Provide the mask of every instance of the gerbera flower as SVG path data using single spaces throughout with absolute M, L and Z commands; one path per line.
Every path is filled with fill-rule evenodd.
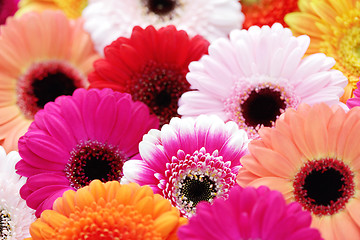
M 243 28 L 247 29 L 252 26 L 256 25 L 260 27 L 264 25 L 272 25 L 277 22 L 282 24 L 283 26 L 287 26 L 284 21 L 284 18 L 287 13 L 293 12 L 298 10 L 298 0 L 238 0 L 242 5 L 242 11 L 245 16 L 245 20 L 243 24 Z
M 18 4 L 19 0 L 7 0 L 5 1 L 1 1 L 0 4 L 0 25 L 4 24 L 9 16 L 13 16 L 17 10 L 18 8 Z
M 333 57 L 336 61 L 334 68 L 340 70 L 348 79 L 348 84 L 345 89 L 345 92 L 341 99 L 344 103 L 349 98 L 353 96 L 353 92 L 359 79 L 360 73 L 360 57 L 358 47 L 360 44 L 360 14 L 360 2 L 352 0 L 344 0 L 340 1 L 332 0 L 299 0 L 299 6 L 300 12 L 289 13 L 285 18 L 285 22 L 288 24 L 295 35 L 305 34 L 309 35 L 311 39 L 311 43 L 307 52 L 308 54 L 319 52 L 325 53 L 328 56 Z
M 174 25 L 179 29 L 184 30 L 191 36 L 200 35 L 211 41 L 220 37 L 227 37 L 231 30 L 241 28 L 244 17 L 242 12 L 240 3 L 236 0 L 199 0 L 195 1 L 191 0 L 164 0 L 160 1 L 148 0 L 104 0 L 91 2 L 83 11 L 82 16 L 85 20 L 84 28 L 90 33 L 98 51 L 102 54 L 104 47 L 121 36 L 129 38 L 135 25 L 144 28 L 152 24 L 156 29 L 169 25 Z
M 360 106 L 360 89 L 359 91 L 360 86 L 360 82 L 357 82 L 357 89 L 355 89 L 353 93 L 353 97 L 348 99 L 346 102 L 346 105 L 350 108 L 352 108 L 356 106 Z
M 134 158 L 128 161 L 124 164 L 124 177 L 123 182 L 129 181 L 138 183 L 141 185 L 149 185 L 157 193 L 161 194 L 172 202 L 173 205 L 180 209 L 182 215 L 189 217 L 193 215 L 197 204 L 201 201 L 207 201 L 211 202 L 216 197 L 221 197 L 226 198 L 229 190 L 235 183 L 235 177 L 240 167 L 239 159 L 245 154 L 248 141 L 246 134 L 243 130 L 239 130 L 237 126 L 234 122 L 229 122 L 225 124 L 221 119 L 215 116 L 207 116 L 203 115 L 195 119 L 189 118 L 182 119 L 178 118 L 173 118 L 170 123 L 163 126 L 161 131 L 154 129 L 144 136 L 142 141 L 139 145 L 140 154 L 143 160 L 137 160 Z
M 20 188 L 24 185 L 26 179 L 21 177 L 15 173 L 15 165 L 21 158 L 17 151 L 13 151 L 6 155 L 4 148 L 0 146 L 0 230 L 0 239 L 13 240 L 23 239 L 30 236 L 29 231 L 30 224 L 36 219 L 34 213 L 34 211 L 27 206 L 25 201 L 20 197 L 19 192 Z
M 270 27 L 266 26 L 260 27 L 254 26 L 246 30 L 235 30 L 231 32 L 230 39 L 220 39 L 213 42 L 209 48 L 209 55 L 205 55 L 198 61 L 192 62 L 189 66 L 190 71 L 186 77 L 192 88 L 199 91 L 190 91 L 183 94 L 180 99 L 178 113 L 185 116 L 195 116 L 201 114 L 215 114 L 221 117 L 224 121 L 233 120 L 242 128 L 246 130 L 251 138 L 256 138 L 258 129 L 262 126 L 271 127 L 280 114 L 289 108 L 295 108 L 302 102 L 313 104 L 319 102 L 324 102 L 330 105 L 338 103 L 346 85 L 347 80 L 341 72 L 329 69 L 335 64 L 334 59 L 321 54 L 314 54 L 302 59 L 310 41 L 308 36 L 293 37 L 289 28 L 284 28 L 278 23 Z
M 94 180 L 87 186 L 77 190 L 76 192 L 71 190 L 65 192 L 62 197 L 58 198 L 54 204 L 53 210 L 47 210 L 42 213 L 41 217 L 34 222 L 29 229 L 33 240 L 47 239 L 51 240 L 56 239 L 102 239 L 106 240 L 115 239 L 143 239 L 156 240 L 177 239 L 176 232 L 179 227 L 188 221 L 184 218 L 180 217 L 179 211 L 174 207 L 171 206 L 170 202 L 158 195 L 153 193 L 151 189 L 147 186 L 141 187 L 134 183 L 122 185 L 118 182 L 114 181 L 103 183 L 98 180 Z
M 55 199 L 60 196 L 68 189 L 76 189 L 88 185 L 91 180 L 98 179 L 103 181 L 120 180 L 123 175 L 122 168 L 124 162 L 133 157 L 138 158 L 138 145 L 143 135 L 153 128 L 158 128 L 158 121 L 156 116 L 150 116 L 147 106 L 140 102 L 132 102 L 130 94 L 114 92 L 109 89 L 100 90 L 94 89 L 87 91 L 83 89 L 77 89 L 72 96 L 62 96 L 57 98 L 55 102 L 48 103 L 45 108 L 37 113 L 35 119 L 24 136 L 19 139 L 19 152 L 22 158 L 16 167 L 19 174 L 29 178 L 22 188 L 20 193 L 22 198 L 26 199 L 28 205 L 35 210 L 38 217 L 44 209 L 50 209 Z
M 179 31 L 173 26 L 169 26 L 156 30 L 152 25 L 144 29 L 139 27 L 135 27 L 130 38 L 119 38 L 110 45 L 105 48 L 105 58 L 94 62 L 95 71 L 89 75 L 90 87 L 100 88 L 109 87 L 118 91 L 130 93 L 134 101 L 142 101 L 159 117 L 161 125 L 168 123 L 171 118 L 177 116 L 178 100 L 182 93 L 189 90 L 189 84 L 185 77 L 188 72 L 188 66 L 190 62 L 200 59 L 201 56 L 207 53 L 207 49 L 209 45 L 208 41 L 199 36 L 189 38 L 185 31 Z
M 46 103 L 61 95 L 71 95 L 77 87 L 88 87 L 87 75 L 92 69 L 93 61 L 99 57 L 94 50 L 90 37 L 82 28 L 82 20 L 70 21 L 60 12 L 47 11 L 42 13 L 29 13 L 19 18 L 11 18 L 1 27 L 0 44 L 0 116 L 0 140 L 7 151 L 17 149 L 18 138 L 24 134 L 32 121 L 36 112 L 44 107 Z
M 40 12 L 46 10 L 62 10 L 68 18 L 76 18 L 80 17 L 83 9 L 87 6 L 88 2 L 89 1 L 94 1 L 96 0 L 20 0 L 20 8 L 16 15 L 19 16 L 25 13 L 32 11 L 36 11 Z
M 360 133 L 360 108 L 356 107 L 347 112 L 342 108 L 338 106 L 331 108 L 323 103 L 312 106 L 304 104 L 299 106 L 297 110 L 289 109 L 276 121 L 275 128 L 262 128 L 259 133 L 261 138 L 250 142 L 249 147 L 250 154 L 245 156 L 241 160 L 242 166 L 236 179 L 241 186 L 255 186 L 266 185 L 271 189 L 281 191 L 287 202 L 298 201 L 304 209 L 310 211 L 313 217 L 312 226 L 318 228 L 324 238 L 328 240 L 353 239 L 360 239 L 360 214 L 359 201 L 360 186 L 358 160 L 360 155 L 360 149 L 356 140 Z
M 188 224 L 181 226 L 178 232 L 179 239 L 194 240 L 206 240 L 210 239 L 217 240 L 259 239 L 264 240 L 293 240 L 297 239 L 318 240 L 322 239 L 318 230 L 310 227 L 311 221 L 311 216 L 309 212 L 302 210 L 300 204 L 295 203 L 286 204 L 282 195 L 277 191 L 270 191 L 268 187 L 263 186 L 256 189 L 251 187 L 243 188 L 236 186 L 230 190 L 228 199 L 215 199 L 212 205 L 206 202 L 200 203 L 197 209 L 197 214 L 189 220 Z

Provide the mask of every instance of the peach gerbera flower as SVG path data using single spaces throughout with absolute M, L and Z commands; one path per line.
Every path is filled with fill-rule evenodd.
M 133 183 L 122 185 L 117 181 L 113 181 L 104 183 L 98 180 L 94 180 L 87 186 L 76 191 L 70 190 L 65 192 L 62 197 L 58 198 L 54 204 L 54 210 L 47 210 L 42 213 L 41 217 L 34 222 L 30 227 L 31 239 L 49 239 L 53 240 L 58 239 L 101 239 L 105 240 L 116 239 L 147 239 L 151 240 L 172 239 L 177 239 L 176 232 L 179 227 L 187 223 L 186 219 L 180 216 L 179 212 L 176 208 L 171 206 L 170 202 L 157 194 L 154 194 L 149 186 L 145 186 L 141 187 L 137 184 Z
M 310 54 L 320 52 L 324 53 L 328 56 L 333 57 L 336 61 L 334 68 L 343 72 L 348 79 L 348 84 L 345 89 L 345 92 L 341 100 L 345 103 L 347 99 L 353 96 L 353 92 L 359 79 L 360 73 L 360 56 L 359 52 L 360 38 L 360 1 L 350 0 L 299 0 L 298 5 L 301 12 L 296 12 L 290 13 L 285 16 L 285 21 L 296 35 L 308 34 L 311 38 L 311 42 L 307 52 Z
M 9 18 L 6 25 L 1 26 L 0 47 L 0 140 L 6 150 L 17 150 L 17 139 L 24 134 L 32 121 L 36 112 L 44 107 L 46 103 L 61 95 L 71 95 L 76 88 L 88 86 L 87 75 L 92 69 L 93 61 L 99 57 L 95 51 L 89 34 L 82 30 L 83 20 L 68 20 L 62 12 L 46 11 L 42 13 L 33 12 L 26 14 L 19 18 Z
M 243 166 L 239 171 L 237 178 L 238 183 L 242 186 L 254 186 L 267 185 L 270 189 L 280 191 L 288 202 L 299 202 L 305 210 L 310 211 L 313 219 L 312 226 L 318 228 L 325 240 L 360 240 L 360 184 L 359 171 L 360 150 L 357 139 L 360 134 L 360 107 L 356 107 L 347 112 L 337 105 L 332 108 L 322 102 L 312 107 L 302 103 L 297 110 L 289 109 L 276 121 L 274 128 L 263 127 L 259 132 L 261 139 L 254 140 L 248 145 L 249 153 L 240 160 Z
M 19 9 L 16 15 L 19 16 L 23 14 L 31 11 L 35 11 L 42 12 L 42 11 L 51 9 L 52 10 L 61 10 L 65 13 L 68 18 L 77 18 L 81 16 L 82 11 L 87 5 L 89 0 L 21 0 L 19 3 Z

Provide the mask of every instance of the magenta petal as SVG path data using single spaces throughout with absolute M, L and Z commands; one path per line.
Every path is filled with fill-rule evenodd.
M 51 136 L 56 139 L 60 141 L 66 148 L 66 149 L 69 153 L 76 145 L 78 141 L 74 138 L 75 134 L 74 134 L 71 129 L 63 118 L 59 116 L 55 116 L 51 114 L 48 114 L 43 118 L 45 123 L 46 128 Z
M 62 112 L 63 116 L 66 116 L 65 120 L 67 124 L 71 129 L 74 134 L 74 137 L 78 140 L 76 141 L 83 140 L 87 140 L 88 138 L 87 132 L 86 132 L 84 123 L 83 118 L 79 109 L 79 107 L 74 101 L 68 100 L 64 101 L 62 105 Z
M 62 171 L 64 168 L 64 163 L 58 162 L 60 163 L 53 162 L 46 159 L 44 159 L 29 150 L 25 144 L 24 146 L 22 141 L 25 136 L 24 136 L 20 138 L 19 143 L 19 150 L 20 156 L 24 159 L 20 160 L 26 162 L 30 165 L 36 168 L 43 169 L 47 169 L 53 171 L 57 170 Z
M 64 151 L 64 147 L 61 142 L 60 143 L 57 139 L 50 136 L 37 134 L 33 134 L 32 132 L 27 132 L 24 136 L 26 140 L 26 145 L 29 149 L 31 151 L 40 157 L 40 158 L 45 159 L 52 162 L 59 163 L 66 163 L 70 157 L 69 152 Z
M 89 139 L 96 139 L 95 136 L 95 129 L 96 125 L 95 124 L 95 119 L 99 116 L 95 116 L 96 108 L 97 110 L 97 105 L 99 101 L 99 97 L 97 92 L 93 91 L 89 91 L 87 95 L 86 95 L 81 109 L 83 118 L 87 120 L 83 122 Z
M 22 176 L 28 177 L 36 174 L 50 172 L 48 171 L 56 172 L 56 170 L 45 169 L 41 168 L 36 168 L 31 165 L 27 163 L 23 160 L 21 160 L 16 164 L 15 169 L 16 167 L 16 173 Z
M 29 189 L 27 185 L 25 183 L 20 189 L 19 193 L 20 193 L 21 198 L 26 200 L 28 197 L 33 191 Z
M 101 142 L 107 142 L 107 140 L 109 136 L 112 132 L 115 124 L 117 124 L 116 119 L 117 110 L 116 107 L 116 100 L 114 96 L 110 95 L 103 98 L 102 98 L 98 105 L 95 115 L 96 116 L 94 120 L 95 127 L 96 125 L 95 132 L 95 139 L 96 139 Z
M 126 145 L 127 141 L 127 134 L 131 134 L 131 132 L 126 130 L 128 130 L 128 126 L 131 120 L 131 108 L 131 104 L 130 100 L 124 97 L 125 98 L 120 99 L 116 104 L 116 109 L 120 109 L 116 113 L 116 123 L 108 139 L 110 144 L 119 145 Z M 118 138 L 119 135 L 125 137 L 121 138 Z M 122 149 L 122 147 L 119 148 Z
M 26 184 L 30 190 L 34 191 L 40 188 L 41 188 L 52 185 L 56 185 L 60 186 L 61 185 L 68 186 L 70 185 L 68 179 L 63 175 L 65 174 L 57 173 L 43 173 L 35 175 L 34 175 L 28 178 Z
M 67 189 L 68 191 L 69 187 L 61 185 L 62 186 L 52 185 L 51 186 L 47 186 L 39 189 L 30 194 L 26 199 L 27 205 L 32 208 L 37 210 L 36 213 L 37 216 L 40 215 L 43 210 L 46 210 L 44 209 L 39 209 L 40 204 L 49 197 L 54 195 L 57 192 L 61 192 L 62 195 Z
M 140 142 L 139 147 L 140 153 L 143 159 L 147 164 L 150 168 L 152 168 L 155 172 L 159 172 L 163 173 L 165 171 L 166 167 L 166 163 L 170 162 L 164 151 L 164 147 L 160 145 L 156 145 L 150 144 L 146 142 Z

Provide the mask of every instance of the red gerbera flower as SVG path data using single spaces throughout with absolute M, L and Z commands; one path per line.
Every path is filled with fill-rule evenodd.
M 97 88 L 111 88 L 118 91 L 130 93 L 134 101 L 141 101 L 148 105 L 152 112 L 158 116 L 161 125 L 168 123 L 171 118 L 177 116 L 178 100 L 183 93 L 189 90 L 190 86 L 185 77 L 188 72 L 188 66 L 190 62 L 199 60 L 201 56 L 207 53 L 209 42 L 199 35 L 189 39 L 188 34 L 182 30 L 178 30 L 172 25 L 156 30 L 152 25 L 144 29 L 140 27 L 134 27 L 132 34 L 130 38 L 120 37 L 111 44 L 104 48 L 104 53 L 105 57 L 96 61 L 94 65 L 95 71 L 89 75 L 90 87 Z
M 298 10 L 298 0 L 242 0 L 238 1 L 242 4 L 242 11 L 245 16 L 245 20 L 243 26 L 244 29 L 248 29 L 251 26 L 255 25 L 259 26 L 268 25 L 270 26 L 277 22 L 281 23 L 283 26 L 287 27 L 287 25 L 284 21 L 284 16 L 288 13 L 293 12 Z

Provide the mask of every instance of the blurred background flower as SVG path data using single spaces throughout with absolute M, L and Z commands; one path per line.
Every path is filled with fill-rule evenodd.
M 175 25 L 177 29 L 184 30 L 192 37 L 199 34 L 210 41 L 220 37 L 227 37 L 231 30 L 236 29 L 240 29 L 244 20 L 244 16 L 242 12 L 240 3 L 236 0 L 164 0 L 160 1 L 156 0 L 97 0 L 89 4 L 83 11 L 82 16 L 85 20 L 84 28 L 90 33 L 95 43 L 96 48 L 101 55 L 104 48 L 119 37 L 130 37 L 134 26 L 138 26 L 145 28 L 150 25 L 154 26 L 157 29 L 169 25 Z
M 288 27 L 284 21 L 284 18 L 287 13 L 293 12 L 298 10 L 298 0 L 240 0 L 242 7 L 242 11 L 245 15 L 245 19 L 243 24 L 243 28 L 247 29 L 252 26 L 258 26 L 260 27 L 264 25 L 268 25 L 270 26 L 277 22 L 282 24 L 284 27 Z

